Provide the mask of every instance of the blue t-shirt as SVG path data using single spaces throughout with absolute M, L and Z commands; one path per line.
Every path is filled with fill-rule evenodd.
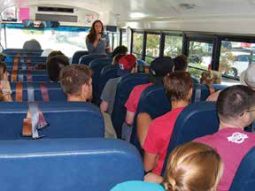
M 115 187 L 110 190 L 113 191 L 164 191 L 164 189 L 161 185 L 153 183 L 146 182 L 142 181 L 128 181 L 116 185 Z
M 91 54 L 106 54 L 106 49 L 105 51 L 106 47 L 110 46 L 109 45 L 109 39 L 108 35 L 102 35 L 102 37 L 100 41 L 98 43 L 96 47 L 93 46 L 93 43 L 90 43 L 87 37 L 86 39 L 86 43 L 88 51 Z

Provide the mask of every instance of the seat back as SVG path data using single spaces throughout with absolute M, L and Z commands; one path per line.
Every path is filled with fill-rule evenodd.
M 50 102 L 48 103 L 39 103 L 39 108 L 43 113 L 45 118 L 49 125 L 49 126 L 39 131 L 39 135 L 44 135 L 48 138 L 72 138 L 95 137 L 104 137 L 104 124 L 103 119 L 101 113 L 98 108 L 93 105 L 89 103 L 67 102 Z M 7 103 L 1 102 L 0 105 L 0 139 L 22 139 L 21 133 L 22 131 L 23 119 L 26 117 L 28 109 L 28 103 L 19 103 L 11 102 Z
M 82 64 L 89 65 L 90 62 L 95 59 L 100 58 L 106 58 L 107 56 L 108 55 L 100 54 L 92 54 L 88 55 L 85 55 L 81 57 L 80 56 L 79 64 Z
M 40 63 L 40 64 L 44 63 L 45 64 L 47 60 L 47 57 L 41 56 L 43 57 L 39 56 L 20 56 L 19 59 L 20 57 L 20 61 L 19 66 L 21 66 L 25 67 L 26 64 L 24 63 L 28 60 L 32 61 L 31 62 L 32 67 L 33 66 Z M 12 66 L 14 57 L 16 56 L 14 55 L 8 55 L 5 59 L 5 64 L 6 62 L 7 66 Z
M 14 55 L 18 54 L 22 56 L 40 56 L 43 51 L 44 50 L 34 50 L 18 49 L 14 49 L 10 48 L 8 49 L 4 49 L 3 52 L 4 54 L 9 55 Z
M 97 104 L 98 105 L 100 104 L 100 100 L 101 92 L 99 90 L 99 81 L 100 75 L 102 68 L 106 66 L 111 65 L 112 61 L 112 59 L 110 58 L 98 58 L 93 60 L 89 63 L 89 67 L 92 69 L 93 73 L 92 79 L 93 89 L 93 103 Z
M 26 70 L 19 70 L 17 75 L 17 79 L 16 81 L 25 82 L 48 82 L 49 80 L 48 74 L 46 70 L 36 70 L 32 71 Z M 13 81 L 15 82 L 15 80 Z
M 132 133 L 131 135 L 130 142 L 136 146 L 139 150 L 141 150 L 140 143 L 139 145 L 137 134 L 137 118 L 138 114 L 144 112 L 149 114 L 152 118 L 153 119 L 162 115 L 169 111 L 170 111 L 171 107 L 170 101 L 168 100 L 163 86 L 161 85 L 152 85 L 145 89 L 141 95 L 138 106 L 135 116 L 134 120 Z
M 230 191 L 250 191 L 254 189 L 255 187 L 255 167 L 254 163 L 255 159 L 255 148 L 253 147 L 246 155 L 242 160 L 236 173 L 231 186 Z
M 73 56 L 72 58 L 72 62 L 70 63 L 74 64 L 78 64 L 79 62 L 80 57 L 85 56 L 83 55 L 88 55 L 88 51 L 76 51 Z
M 48 83 L 30 82 L 29 83 L 23 82 L 22 85 L 23 86 L 22 93 L 22 101 L 28 101 L 33 101 L 33 99 L 31 100 L 31 96 L 32 97 L 34 98 L 34 101 L 45 101 L 43 96 L 44 96 L 42 92 L 43 91 L 41 86 L 44 85 L 45 85 L 46 89 L 49 100 L 47 101 L 66 101 L 67 99 L 67 97 L 62 90 L 59 83 L 54 82 Z M 17 101 L 16 98 L 16 89 L 17 83 L 11 83 L 12 95 L 13 101 Z
M 126 111 L 125 104 L 128 98 L 130 93 L 135 86 L 141 84 L 147 83 L 149 82 L 148 75 L 140 73 L 135 73 L 137 74 L 129 74 L 125 76 L 123 76 L 121 80 L 118 84 L 115 97 L 115 101 L 112 114 L 112 122 L 115 129 L 116 133 L 119 138 L 121 137 L 121 128 L 123 123 L 125 119 Z
M 98 98 L 99 102 L 101 101 L 100 98 L 101 95 L 104 88 L 104 87 L 109 79 L 115 78 L 119 77 L 117 73 L 119 66 L 117 65 L 107 65 L 103 67 L 100 74 L 98 84 L 98 93 L 99 97 Z
M 152 85 L 145 89 L 141 95 L 139 102 L 138 107 L 137 113 L 145 112 L 149 114 L 152 118 L 153 119 L 162 115 L 169 111 L 171 109 L 171 105 L 166 95 L 164 87 L 162 85 L 156 84 L 158 85 Z
M 33 141 L 27 140 L 0 141 L 0 182 L 2 191 L 14 190 L 25 191 L 71 191 L 83 191 L 87 190 L 100 191 L 104 191 L 109 190 L 117 184 L 129 180 L 143 180 L 143 164 L 139 155 L 133 146 L 123 141 L 110 139 L 95 138 L 93 139 L 45 139 Z
M 192 103 L 196 102 L 205 101 L 210 94 L 208 86 L 199 84 L 197 83 L 193 83 L 193 92 L 191 100 Z
M 170 101 L 168 99 L 165 93 L 165 89 L 164 89 L 163 85 L 153 85 L 149 87 L 143 92 L 139 101 L 138 108 L 135 116 L 133 129 L 130 141 L 133 144 L 139 149 L 140 149 L 140 145 L 138 142 L 137 133 L 136 135 L 137 128 L 136 123 L 137 125 L 137 115 L 140 113 L 144 112 L 149 114 L 152 118 L 153 119 L 162 115 L 169 111 L 170 111 L 171 107 Z M 198 102 L 206 100 L 209 94 L 209 90 L 207 86 L 199 84 L 194 84 L 192 98 L 192 102 Z
M 169 142 L 168 149 L 167 153 L 169 154 L 175 147 L 179 145 L 190 141 L 196 138 L 200 137 L 217 132 L 218 131 L 219 123 L 218 117 L 217 115 L 215 103 L 211 102 L 198 102 L 189 105 L 181 112 L 176 121 L 175 124 L 171 138 Z M 164 168 L 166 165 L 167 160 L 166 158 Z

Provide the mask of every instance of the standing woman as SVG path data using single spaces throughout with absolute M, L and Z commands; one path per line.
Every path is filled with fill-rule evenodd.
M 86 39 L 86 42 L 87 48 L 90 54 L 105 54 L 110 51 L 109 43 L 109 39 L 107 35 L 104 34 L 104 28 L 103 23 L 99 20 L 97 20 L 93 22 L 93 23 L 89 33 Z

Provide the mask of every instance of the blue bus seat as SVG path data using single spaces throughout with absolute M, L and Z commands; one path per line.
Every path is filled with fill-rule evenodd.
M 25 61 L 26 62 L 28 60 L 32 61 L 31 62 L 32 67 L 33 66 L 37 64 L 46 64 L 47 58 L 48 57 L 34 56 L 21 56 L 18 58 L 20 58 L 19 62 L 20 61 L 19 65 L 20 69 L 22 65 L 26 65 Z M 15 56 L 7 56 L 5 60 L 5 62 L 7 65 L 8 66 L 12 66 L 13 62 L 13 60 Z
M 28 100 L 31 98 L 27 98 L 31 95 L 28 96 L 28 89 L 32 87 L 33 89 L 34 95 L 34 101 L 40 101 L 44 101 L 40 86 L 41 86 L 42 83 L 36 82 L 23 82 L 22 85 L 23 85 L 22 94 L 22 100 L 25 101 L 33 101 L 33 100 Z M 50 102 L 53 101 L 66 101 L 67 99 L 67 97 L 62 90 L 59 83 L 55 82 L 52 82 L 48 83 L 44 83 L 47 88 L 49 100 Z M 11 83 L 12 95 L 13 101 L 16 101 L 16 87 L 17 83 Z
M 153 119 L 162 115 L 169 111 L 170 111 L 171 107 L 170 100 L 167 99 L 163 85 L 153 85 L 144 90 L 139 101 L 138 108 L 135 116 L 133 129 L 130 141 L 133 144 L 139 149 L 140 149 L 140 144 L 139 146 L 136 130 L 137 132 L 137 115 L 140 113 L 144 112 L 149 114 L 152 118 Z M 207 86 L 205 85 L 197 84 L 193 84 L 194 86 L 193 85 L 192 103 L 204 101 L 209 95 L 209 90 Z
M 104 57 L 102 58 L 97 58 L 92 60 L 88 65 L 90 68 L 94 68 L 99 66 L 100 65 L 105 65 L 103 66 L 110 65 L 111 65 L 112 61 L 112 58 L 108 57 Z M 100 71 L 101 73 L 101 69 L 102 69 L 101 67 Z
M 109 79 L 115 78 L 119 77 L 118 76 L 117 72 L 119 67 L 118 65 L 106 65 L 108 66 L 104 66 L 101 71 L 99 78 L 98 87 L 98 93 L 99 97 L 97 98 L 100 103 L 101 101 L 100 97 L 104 88 L 104 87 Z
M 175 124 L 170 141 L 169 142 L 168 149 L 167 153 L 169 154 L 175 147 L 182 144 L 193 140 L 196 138 L 211 134 L 217 132 L 219 127 L 219 121 L 216 109 L 216 107 L 215 103 L 211 102 L 198 102 L 189 105 L 181 112 L 176 121 Z M 164 166 L 164 170 L 165 169 L 167 158 L 166 158 Z
M 112 118 L 112 122 L 116 132 L 118 138 L 119 137 L 120 139 L 121 135 L 121 128 L 123 123 L 125 119 L 126 111 L 125 104 L 128 98 L 130 93 L 135 86 L 141 84 L 147 83 L 149 82 L 148 75 L 146 74 L 140 73 L 136 73 L 134 74 L 129 74 L 125 76 L 124 76 L 118 84 L 116 92 L 115 101 L 111 118 Z
M 80 50 L 82 51 L 77 51 L 73 54 L 72 58 L 72 62 L 70 63 L 74 64 L 78 64 L 79 62 L 80 57 L 85 56 L 83 55 L 88 55 L 88 51 L 84 51 Z
M 253 147 L 246 155 L 242 160 L 236 173 L 231 186 L 230 191 L 250 191 L 254 190 L 255 186 L 255 167 L 254 163 L 255 159 L 255 147 Z
M 101 54 L 88 54 L 90 55 L 85 55 L 81 57 L 80 56 L 79 63 L 80 64 L 90 65 L 89 64 L 90 62 L 95 59 L 100 58 L 107 58 L 107 55 Z
M 39 135 L 44 135 L 48 138 L 73 138 L 96 137 L 104 137 L 104 122 L 101 113 L 97 107 L 89 103 L 67 102 L 50 102 L 46 103 L 40 102 L 42 103 L 38 103 L 40 109 L 43 113 L 45 118 L 49 125 L 49 126 L 43 129 L 39 130 Z M 20 139 L 25 138 L 21 136 L 23 120 L 26 116 L 28 109 L 28 103 L 6 102 L 0 102 L 0 140 L 5 139 Z
M 143 164 L 141 159 L 135 148 L 131 145 L 125 142 L 120 140 L 97 138 L 90 138 L 86 139 L 43 139 L 34 141 L 28 140 L 4 140 L 0 141 L 0 182 L 2 191 L 16 190 L 23 191 L 73 191 L 108 191 L 117 184 L 129 180 L 143 180 Z
M 205 101 L 210 94 L 208 86 L 200 84 L 194 83 L 193 84 L 193 92 L 191 100 L 192 103 L 196 102 Z
M 169 111 L 170 111 L 171 107 L 170 101 L 168 100 L 163 86 L 158 84 L 159 85 L 153 85 L 146 88 L 141 95 L 138 106 L 135 116 L 134 120 L 132 133 L 131 135 L 130 142 L 137 147 L 137 149 L 141 151 L 140 143 L 139 143 L 137 135 L 137 118 L 138 114 L 144 112 L 149 114 L 152 118 L 153 119 L 162 115 Z
M 110 58 L 99 58 L 92 60 L 89 64 L 90 69 L 92 69 L 93 73 L 92 79 L 93 91 L 93 98 L 92 102 L 98 105 L 100 104 L 100 99 L 101 93 L 99 91 L 99 81 L 100 75 L 102 68 L 106 66 L 111 65 L 112 61 L 112 59 Z
M 7 48 L 9 49 L 4 49 L 2 52 L 7 55 L 12 55 L 14 56 L 18 54 L 22 56 L 40 56 L 42 54 L 43 50 L 31 50 L 21 49 L 17 49 Z
M 49 81 L 48 74 L 46 70 L 33 70 L 35 71 L 31 71 L 31 73 L 32 81 L 36 82 L 40 82 L 47 81 L 45 82 Z M 18 81 L 29 81 L 28 71 L 26 70 L 19 70 L 18 73 Z

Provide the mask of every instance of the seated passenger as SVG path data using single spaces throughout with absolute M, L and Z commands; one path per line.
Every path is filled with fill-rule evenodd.
M 41 50 L 41 46 L 39 42 L 37 40 L 33 39 L 30 40 L 25 42 L 23 46 L 23 49 L 26 50 L 32 50 L 30 51 L 37 50 Z
M 60 51 L 53 51 L 50 49 L 48 50 L 51 52 L 48 53 L 46 63 L 47 63 L 50 59 L 51 58 L 55 56 L 60 56 L 58 55 L 66 56 Z M 35 66 L 35 69 L 40 70 L 45 70 L 46 68 L 46 64 L 42 63 L 43 64 L 39 64 Z
M 144 157 L 144 168 L 146 172 L 152 171 L 154 173 L 160 175 L 163 167 L 164 162 L 167 152 L 168 145 L 174 128 L 175 122 L 177 118 L 184 108 L 189 104 L 192 94 L 193 85 L 192 80 L 189 73 L 185 72 L 176 72 L 168 75 L 164 78 L 164 84 L 166 91 L 167 95 L 171 101 L 172 110 L 161 116 L 153 120 L 149 127 L 143 146 L 144 152 L 145 150 Z
M 58 82 L 59 80 L 59 74 L 61 69 L 66 66 L 69 65 L 69 60 L 66 56 L 62 55 L 59 55 L 51 57 L 47 60 L 46 67 L 49 79 L 54 82 Z
M 122 76 L 126 75 L 132 72 L 133 72 L 134 69 L 136 64 L 136 57 L 131 54 L 127 55 L 126 55 L 120 58 L 119 62 L 119 66 L 118 75 L 119 77 L 108 80 L 102 92 L 101 97 L 102 103 L 101 101 L 100 108 L 102 112 L 106 112 L 111 115 L 113 109 L 114 101 L 115 103 L 115 98 L 117 87 L 118 82 L 121 80 Z
M 79 65 L 73 64 L 74 65 L 67 66 L 62 69 L 60 75 L 60 83 L 62 88 L 64 92 L 67 96 L 67 101 L 86 101 L 84 102 L 91 100 L 92 96 L 92 72 L 87 66 L 83 65 Z
M 130 125 L 130 131 L 131 131 L 135 115 L 138 105 L 140 97 L 143 91 L 148 87 L 154 84 L 161 84 L 164 76 L 172 72 L 174 67 L 174 63 L 170 57 L 158 57 L 151 62 L 150 71 L 150 82 L 148 83 L 135 86 L 131 92 L 128 99 L 125 104 L 127 111 L 126 115 L 125 122 L 129 127 Z M 147 120 L 147 116 L 144 116 L 147 114 L 141 114 L 137 117 L 141 125 L 142 124 L 138 130 L 139 132 L 139 139 L 144 139 L 147 131 L 148 126 L 151 121 L 150 116 L 148 116 L 149 120 Z M 125 136 L 129 137 L 128 135 Z
M 180 55 L 178 56 L 173 59 L 175 68 L 174 67 L 174 71 L 183 71 L 183 72 L 187 71 L 188 64 L 187 57 L 184 55 Z
M 243 85 L 249 86 L 251 88 L 255 91 L 255 64 L 251 64 L 249 67 L 240 74 L 240 83 Z M 219 95 L 221 91 L 220 90 L 210 95 L 207 99 L 207 101 L 217 101 Z
M 55 51 L 52 51 L 49 53 L 47 57 L 47 61 L 51 59 L 53 57 L 63 55 L 61 56 L 65 56 L 62 52 L 58 50 L 53 50 Z
M 223 161 L 224 165 L 224 171 L 223 176 L 219 184 L 218 191 L 228 191 L 231 185 L 233 179 L 240 163 L 243 158 L 250 149 L 255 146 L 255 134 L 243 131 L 243 129 L 254 121 L 255 117 L 255 92 L 250 88 L 246 86 L 241 85 L 237 85 L 226 88 L 220 94 L 216 105 L 220 122 L 219 131 L 211 135 L 205 136 L 197 139 L 194 141 L 209 145 L 217 151 L 221 157 Z
M 67 96 L 67 101 L 86 102 L 91 100 L 92 98 L 92 71 L 85 65 L 81 65 L 73 64 L 63 68 L 60 73 L 60 83 L 62 88 L 64 92 Z M 116 134 L 111 124 L 110 126 L 109 123 L 106 118 L 104 118 L 105 124 L 105 137 L 110 138 L 116 138 Z
M 8 80 L 8 74 L 6 64 L 2 61 L 0 61 L 0 101 L 5 101 L 7 102 L 12 101 L 11 92 L 10 84 Z
M 215 92 L 215 88 L 214 90 L 213 84 L 215 84 L 219 82 L 219 80 L 216 73 L 215 73 L 211 70 L 206 71 L 202 72 L 200 80 L 200 84 L 204 84 L 204 85 L 208 86 L 208 87 L 210 94 L 216 93 Z
M 112 65 L 114 65 L 118 64 L 119 58 L 120 60 L 120 55 L 126 55 L 128 51 L 127 47 L 122 45 L 121 45 L 117 47 L 116 47 L 111 54 L 111 56 L 113 60 Z
M 215 191 L 222 174 L 223 168 L 222 162 L 219 155 L 217 154 L 215 150 L 210 147 L 203 144 L 195 143 L 191 142 L 180 146 L 174 149 L 169 158 L 165 176 L 166 178 L 158 177 L 162 184 L 158 184 L 146 182 L 138 181 L 128 181 L 117 185 L 110 191 L 176 191 Z M 155 176 L 150 173 L 146 176 Z

